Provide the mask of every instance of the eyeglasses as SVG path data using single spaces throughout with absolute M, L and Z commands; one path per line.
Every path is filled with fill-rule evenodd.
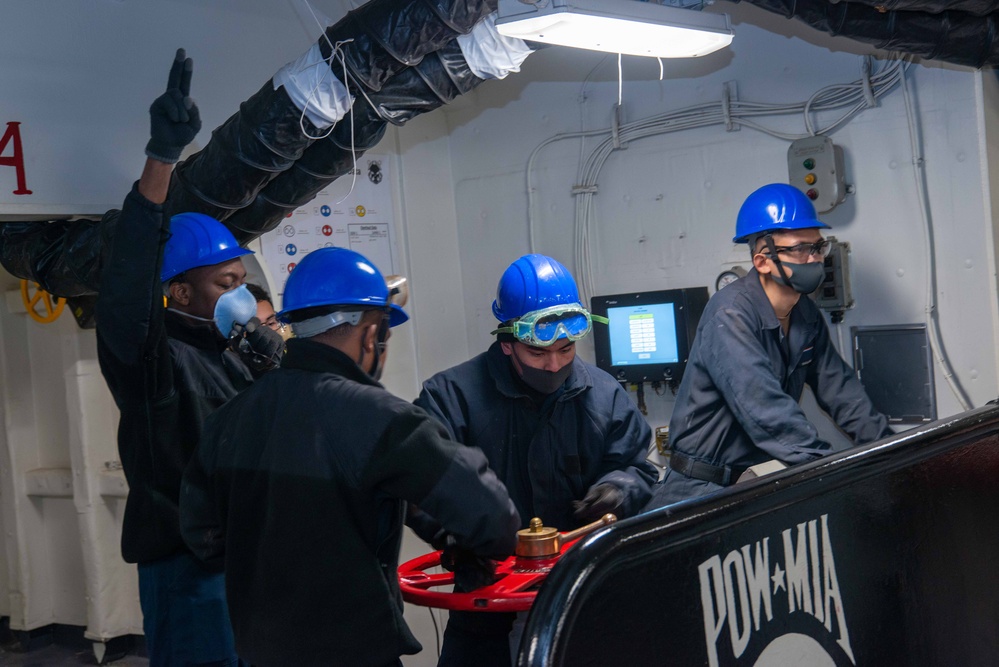
M 276 314 L 270 316 L 261 323 L 261 324 L 270 328 L 275 331 L 282 332 L 285 328 L 285 324 L 277 320 Z
M 779 254 L 784 254 L 797 261 L 803 263 L 808 261 L 811 256 L 818 256 L 824 258 L 829 254 L 831 248 L 831 244 L 828 240 L 824 240 L 814 243 L 801 243 L 791 246 L 773 246 L 773 251 Z M 770 252 L 763 252 L 762 254 L 769 256 Z
M 607 323 L 605 318 L 590 314 L 586 309 L 576 305 L 560 305 L 528 313 L 513 322 L 512 326 L 499 328 L 491 333 L 511 333 L 520 342 L 533 346 L 548 347 L 561 338 L 566 338 L 571 341 L 576 341 L 586 336 L 592 328 L 592 321 Z

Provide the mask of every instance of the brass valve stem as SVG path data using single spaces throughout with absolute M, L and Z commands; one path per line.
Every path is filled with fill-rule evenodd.
M 614 523 L 617 519 L 614 514 L 608 513 L 603 516 L 598 520 L 567 533 L 562 534 L 560 540 L 563 544 L 578 538 L 596 530 L 601 527 Z

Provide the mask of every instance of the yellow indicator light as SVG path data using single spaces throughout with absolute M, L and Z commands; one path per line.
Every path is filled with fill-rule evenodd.
M 804 180 L 806 184 L 811 185 L 815 184 L 817 179 L 815 173 L 809 173 L 805 175 Z

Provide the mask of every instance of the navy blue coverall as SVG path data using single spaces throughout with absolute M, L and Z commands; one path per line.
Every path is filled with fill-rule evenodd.
M 637 514 L 650 497 L 650 486 L 656 478 L 655 469 L 646 459 L 652 431 L 626 392 L 610 375 L 575 356 L 571 376 L 556 393 L 542 398 L 520 381 L 498 341 L 483 354 L 428 379 L 415 403 L 442 421 L 455 441 L 482 449 L 500 480 L 505 484 L 526 528 L 532 517 L 540 517 L 545 525 L 568 531 L 579 525 L 572 512 L 572 501 L 582 499 L 592 485 L 603 482 L 615 484 L 627 497 L 618 518 Z M 510 665 L 507 636 L 514 620 L 512 614 L 451 612 L 442 650 L 441 665 Z
M 799 403 L 806 382 L 813 389 L 818 405 L 859 445 L 893 434 L 884 415 L 877 412 L 856 376 L 832 346 L 822 313 L 810 298 L 801 298 L 791 311 L 789 333 L 785 335 L 760 281 L 756 269 L 712 296 L 701 318 L 670 421 L 671 468 L 656 487 L 650 509 L 712 492 L 735 482 L 746 468 L 773 459 L 792 464 L 815 460 L 831 450 L 804 414 Z M 693 476 L 678 472 L 676 459 L 697 462 Z

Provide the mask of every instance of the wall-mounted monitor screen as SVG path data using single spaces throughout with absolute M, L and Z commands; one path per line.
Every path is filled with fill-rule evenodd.
M 608 372 L 621 382 L 678 381 L 682 374 L 700 315 L 708 299 L 707 287 L 666 290 L 592 297 L 591 312 L 608 318 L 610 322 L 607 326 L 594 325 L 594 337 L 597 366 Z
M 611 365 L 616 366 L 643 364 L 673 364 L 679 362 L 675 311 L 676 303 L 655 303 L 654 304 L 634 305 L 608 308 Z

